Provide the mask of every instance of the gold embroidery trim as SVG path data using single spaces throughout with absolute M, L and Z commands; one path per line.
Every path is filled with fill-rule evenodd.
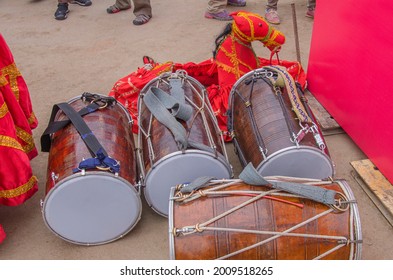
M 34 148 L 35 146 L 33 136 L 21 128 L 16 126 L 16 131 L 17 137 L 24 141 L 27 145 L 25 145 L 23 146 L 23 150 L 27 153 L 31 152 Z
M 11 89 L 13 92 L 18 102 L 19 102 L 19 88 L 17 82 L 17 77 L 22 75 L 18 69 L 15 64 L 16 63 L 13 63 L 3 68 L 0 71 L 0 86 L 3 86 L 8 84 L 7 79 L 5 78 L 8 74 L 9 78 L 9 81 Z
M 249 69 L 249 71 L 253 70 L 253 69 L 250 65 L 243 61 L 238 58 L 236 50 L 236 45 L 238 44 L 242 45 L 242 46 L 250 49 L 253 53 L 256 60 L 257 65 L 259 66 L 259 61 L 255 53 L 252 48 L 252 47 L 243 43 L 234 36 L 234 33 L 229 36 L 231 37 L 231 41 L 230 50 L 225 49 L 223 45 L 220 46 L 219 51 L 222 51 L 223 53 L 229 60 L 232 65 L 228 65 L 222 62 L 218 61 L 216 61 L 217 66 L 222 68 L 227 72 L 231 73 L 235 75 L 236 79 L 238 79 L 246 73 L 240 69 L 240 65 L 242 65 L 247 68 Z
M 28 121 L 29 125 L 33 124 L 36 120 L 37 119 L 33 111 L 28 119 Z
M 32 176 L 28 181 L 28 182 L 14 189 L 8 190 L 0 190 L 0 198 L 14 198 L 28 192 L 31 188 L 32 189 L 37 182 L 38 181 L 36 176 Z
M 8 112 L 8 108 L 5 102 L 4 101 L 3 105 L 0 106 L 0 118 L 3 118 Z
M 0 146 L 8 147 L 16 149 L 23 151 L 25 151 L 24 150 L 21 144 L 15 139 L 11 137 L 3 135 L 0 135 Z

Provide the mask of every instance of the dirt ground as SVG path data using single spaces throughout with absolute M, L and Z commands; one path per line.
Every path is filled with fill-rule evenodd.
M 27 1 L 1 0 L 0 5 L 0 30 L 12 51 L 17 65 L 29 87 L 35 113 L 39 121 L 39 127 L 34 130 L 36 144 L 39 148 L 40 137 L 47 125 L 52 107 L 55 103 L 64 102 L 87 91 L 107 95 L 115 82 L 142 66 L 142 57 L 147 54 L 160 62 L 199 62 L 211 57 L 215 38 L 227 23 L 203 18 L 207 1 L 183 0 L 162 1 L 152 0 L 153 18 L 148 24 L 141 26 L 132 25 L 133 14 L 131 10 L 112 15 L 106 14 L 106 7 L 112 4 L 114 0 L 94 0 L 91 8 L 71 4 L 68 20 L 58 21 L 53 18 L 56 7 L 56 0 Z M 143 201 L 142 218 L 133 230 L 121 239 L 105 245 L 88 247 L 70 244 L 55 236 L 45 225 L 41 213 L 40 200 L 44 198 L 48 153 L 40 153 L 31 163 L 35 174 L 39 180 L 39 191 L 23 205 L 16 207 L 0 207 L 0 221 L 8 236 L 0 247 L 0 259 L 18 260 L 43 259 L 104 259 L 143 259 L 152 260 L 169 259 L 168 220 L 157 214 Z M 352 176 L 353 170 L 349 162 L 367 158 L 345 133 L 325 136 L 332 159 L 336 166 L 336 178 L 347 180 L 357 199 L 361 222 L 363 238 L 362 260 L 393 259 L 393 229 Z M 286 35 L 287 40 L 280 54 L 281 59 L 296 60 L 296 54 L 290 0 L 279 0 L 279 9 L 283 24 L 276 27 Z M 297 15 L 302 65 L 307 71 L 308 55 L 312 33 L 313 21 L 305 17 L 305 0 L 296 0 Z M 263 14 L 264 1 L 249 0 L 244 10 Z M 242 170 L 230 143 L 226 146 L 236 175 Z M 252 44 L 258 56 L 268 57 L 268 51 L 259 43 Z M 229 7 L 230 12 L 238 9 Z

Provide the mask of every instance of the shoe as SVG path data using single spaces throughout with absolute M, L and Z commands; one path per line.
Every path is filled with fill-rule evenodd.
M 306 17 L 313 18 L 314 18 L 314 13 L 315 9 L 313 8 L 308 8 L 306 13 Z
M 150 20 L 152 16 L 143 14 L 139 14 L 141 15 L 137 15 L 135 19 L 133 20 L 133 24 L 136 25 L 142 25 L 146 23 Z
M 54 15 L 55 19 L 58 20 L 65 20 L 67 17 L 68 12 L 69 14 L 68 4 L 66 3 L 59 3 L 56 11 Z
M 227 4 L 231 6 L 235 6 L 242 7 L 246 6 L 246 0 L 228 0 Z
M 92 5 L 92 2 L 89 0 L 74 0 L 69 3 L 73 4 L 77 4 L 81 6 L 88 6 Z
M 214 19 L 222 21 L 228 21 L 233 20 L 233 17 L 225 10 L 218 13 L 214 13 L 206 12 L 204 16 L 206 17 L 204 18 Z
M 121 9 L 116 6 L 117 5 L 113 5 L 111 6 L 110 6 L 106 9 L 107 13 L 112 14 L 117 13 L 121 11 L 130 9 L 132 7 L 123 8 Z
M 267 9 L 265 14 L 265 18 L 269 23 L 274 24 L 280 24 L 280 19 L 277 10 L 271 9 Z

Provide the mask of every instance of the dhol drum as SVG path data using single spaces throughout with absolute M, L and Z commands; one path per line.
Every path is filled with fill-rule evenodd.
M 84 121 L 106 152 L 120 169 L 115 172 L 110 172 L 109 168 L 105 165 L 81 167 L 83 163 L 89 163 L 98 159 L 93 158 L 74 125 L 69 123 L 55 133 L 50 134 L 50 147 L 48 161 L 46 192 L 45 199 L 41 202 L 43 218 L 49 229 L 59 237 L 69 242 L 82 245 L 100 245 L 119 239 L 129 232 L 137 223 L 141 217 L 142 205 L 136 178 L 138 178 L 135 156 L 135 146 L 132 131 L 132 121 L 126 109 L 112 98 L 99 95 L 89 95 L 87 98 L 85 94 L 69 101 L 68 104 L 76 111 L 80 112 L 85 111 Z M 63 111 L 59 110 L 54 116 L 55 125 L 69 120 Z M 95 111 L 91 110 L 92 105 L 98 104 L 99 108 Z
M 296 84 L 285 68 L 277 66 L 267 66 L 250 72 L 243 76 L 234 84 L 229 97 L 228 130 L 231 133 L 236 152 L 243 166 L 251 162 L 263 176 L 284 176 L 319 179 L 334 177 L 334 165 L 329 155 L 327 146 L 316 120 L 303 95 L 302 91 Z
M 138 159 L 142 176 L 142 184 L 144 188 L 144 195 L 151 208 L 161 215 L 167 217 L 168 213 L 170 188 L 176 185 L 191 181 L 201 176 L 212 176 L 216 178 L 232 178 L 232 168 L 229 163 L 222 134 L 219 128 L 207 96 L 206 89 L 195 79 L 191 77 L 183 70 L 179 70 L 174 73 L 164 73 L 151 81 L 142 89 L 138 102 L 139 122 L 138 145 L 139 155 Z
M 182 193 L 181 188 L 172 188 L 169 221 L 170 259 L 243 259 L 266 260 L 355 259 L 361 259 L 361 227 L 357 205 L 354 201 L 353 193 L 345 180 L 329 181 L 317 181 L 286 177 L 271 179 L 277 182 L 294 182 L 337 192 L 337 204 L 331 206 L 297 195 L 266 186 L 256 186 L 247 184 L 240 180 L 211 180 L 207 186 L 191 193 Z

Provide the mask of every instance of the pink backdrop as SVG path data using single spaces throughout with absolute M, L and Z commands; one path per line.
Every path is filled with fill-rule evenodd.
M 393 184 L 393 0 L 368 1 L 364 0 L 317 0 L 317 5 L 313 29 L 308 67 L 307 71 L 308 77 L 309 89 L 316 98 L 334 118 L 360 148 L 379 169 L 388 180 Z

